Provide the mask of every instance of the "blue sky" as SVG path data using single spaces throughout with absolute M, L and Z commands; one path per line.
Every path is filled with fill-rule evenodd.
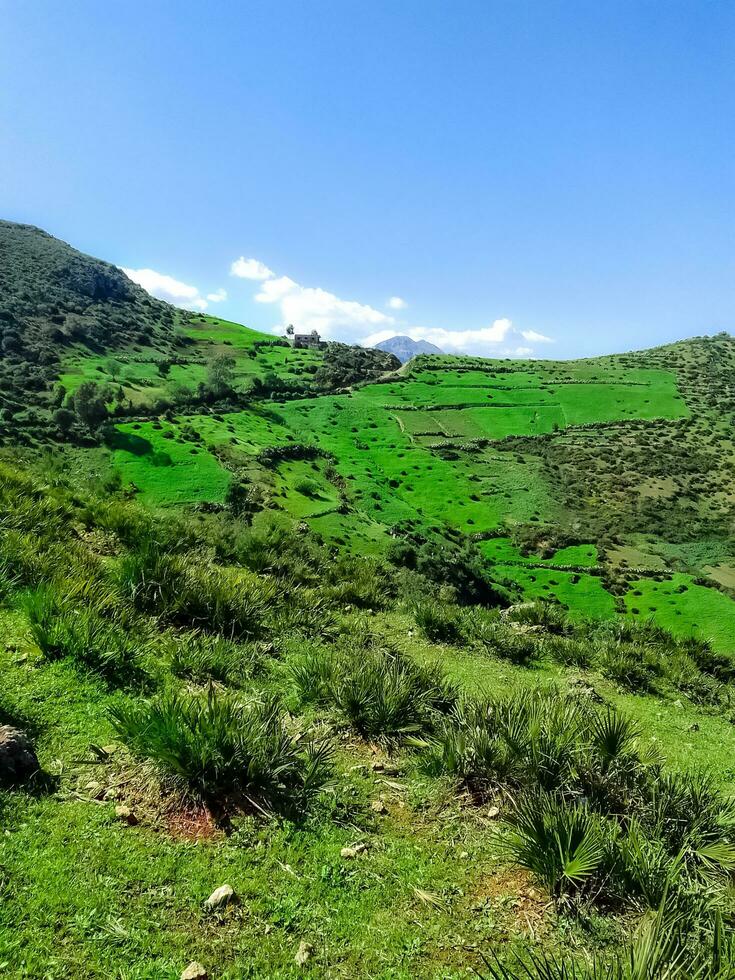
M 539 356 L 573 356 L 646 346 L 735 326 L 735 3 L 710 0 L 571 2 L 383 0 L 204 2 L 0 1 L 0 216 L 39 225 L 86 251 L 131 269 L 156 292 L 267 331 L 289 321 L 351 342 L 395 332 L 428 337 L 446 348 L 500 356 L 521 349 Z

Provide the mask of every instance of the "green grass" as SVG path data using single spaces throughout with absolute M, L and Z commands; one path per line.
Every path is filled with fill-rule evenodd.
M 175 433 L 176 427 L 168 423 L 143 422 L 123 424 L 117 428 L 124 438 L 118 440 L 118 447 L 112 451 L 112 464 L 121 475 L 125 484 L 132 484 L 139 489 L 141 501 L 158 505 L 169 505 L 222 500 L 229 482 L 228 474 L 208 451 L 194 444 L 166 438 L 165 433 Z
M 652 617 L 655 622 L 677 635 L 693 635 L 709 640 L 717 650 L 727 653 L 735 653 L 735 602 L 728 595 L 711 588 L 695 584 L 690 576 L 678 572 L 668 581 L 659 582 L 652 579 L 644 579 L 631 582 L 625 601 L 629 615 L 642 619 Z
M 428 537 L 442 535 L 447 527 L 467 535 L 524 525 L 565 525 L 571 519 L 569 507 L 594 506 L 593 499 L 571 502 L 560 497 L 558 481 L 537 452 L 498 446 L 474 447 L 471 439 L 556 438 L 571 426 L 686 418 L 692 413 L 680 392 L 676 372 L 647 357 L 637 366 L 622 356 L 575 362 L 516 362 L 442 357 L 406 370 L 390 384 L 370 384 L 349 394 L 264 402 L 245 411 L 216 416 L 201 414 L 162 422 L 123 423 L 110 461 L 125 483 L 137 487 L 142 501 L 155 506 L 177 506 L 204 501 L 221 503 L 233 471 L 241 478 L 264 487 L 274 509 L 286 519 L 306 520 L 314 530 L 348 551 L 375 554 L 384 549 L 393 527 L 409 522 Z M 195 344 L 164 378 L 157 369 L 158 352 L 143 350 L 118 368 L 128 396 L 139 405 L 163 395 L 178 383 L 194 387 L 205 375 L 207 358 L 223 350 L 235 356 L 237 382 L 272 372 L 284 379 L 304 379 L 319 362 L 322 354 L 273 345 L 273 337 L 211 317 L 201 317 L 187 328 Z M 595 535 L 586 544 L 569 546 L 546 558 L 526 556 L 498 539 L 481 542 L 481 550 L 498 572 L 516 581 L 526 596 L 556 598 L 580 615 L 610 616 L 615 603 L 595 576 L 529 571 L 525 566 L 550 565 L 595 566 L 599 560 Z M 687 628 L 714 614 L 714 634 L 720 647 L 727 641 L 729 599 L 714 590 L 700 589 L 685 599 L 678 594 L 661 599 L 666 625 Z M 284 463 L 265 469 L 256 458 L 266 448 L 306 442 L 332 455 L 343 488 L 340 493 L 322 463 Z M 668 562 L 684 561 L 689 572 L 709 574 L 710 558 L 728 555 L 721 540 L 716 548 L 709 542 L 676 543 L 658 540 L 653 548 Z M 71 388 L 83 378 L 105 378 L 110 359 L 74 354 L 65 378 Z M 299 493 L 298 484 L 310 478 L 316 484 L 315 494 Z M 596 444 L 598 432 L 590 428 L 580 433 L 587 445 Z M 455 442 L 460 450 L 443 451 L 445 442 Z M 641 479 L 640 486 L 659 484 Z
M 528 568 L 521 566 L 500 566 L 495 566 L 494 573 L 500 576 L 506 576 L 521 587 L 525 599 L 532 600 L 539 598 L 551 599 L 565 606 L 573 616 L 605 619 L 615 615 L 615 604 L 613 596 L 606 591 L 599 577 L 583 573 L 573 573 L 547 569 L 539 567 Z

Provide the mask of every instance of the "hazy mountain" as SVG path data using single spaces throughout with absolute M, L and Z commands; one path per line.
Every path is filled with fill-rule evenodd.
M 440 348 L 426 341 L 415 341 L 409 337 L 404 335 L 399 335 L 388 339 L 376 345 L 377 349 L 394 354 L 403 364 L 418 354 L 442 354 L 443 352 Z

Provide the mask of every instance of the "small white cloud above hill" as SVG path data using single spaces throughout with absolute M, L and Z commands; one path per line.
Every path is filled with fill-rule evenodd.
M 521 335 L 527 342 L 544 343 L 552 343 L 554 342 L 553 338 L 547 336 L 532 330 L 521 331 Z
M 272 278 L 276 275 L 263 263 L 254 258 L 246 258 L 242 256 L 231 263 L 230 274 L 236 277 L 250 280 L 261 281 Z
M 393 296 L 388 299 L 386 305 L 387 307 L 394 310 L 400 310 L 405 309 L 407 305 L 406 301 L 402 298 L 398 296 Z
M 299 333 L 315 330 L 324 338 L 354 341 L 366 331 L 377 326 L 395 323 L 393 317 L 359 301 L 342 299 L 330 291 L 317 287 L 304 287 L 286 275 L 278 276 L 257 259 L 242 257 L 231 264 L 232 275 L 258 281 L 259 287 L 253 298 L 257 303 L 274 305 L 278 311 L 279 323 L 272 328 L 275 334 L 281 332 L 289 325 L 293 325 Z
M 282 277 L 272 278 L 262 283 L 260 290 L 254 297 L 257 302 L 262 303 L 274 303 L 278 302 L 288 294 L 300 288 L 296 282 L 287 276 L 280 276 Z
M 227 291 L 221 288 L 215 292 L 207 294 L 207 300 L 210 302 L 217 303 L 225 301 L 227 298 Z
M 137 269 L 123 268 L 123 272 L 133 281 L 142 287 L 153 296 L 183 308 L 190 309 L 205 310 L 208 305 L 207 300 L 200 295 L 198 288 L 180 281 L 172 277 L 147 268 Z

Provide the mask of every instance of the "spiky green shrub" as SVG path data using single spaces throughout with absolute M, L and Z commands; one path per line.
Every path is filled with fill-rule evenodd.
M 522 777 L 521 762 L 502 737 L 499 727 L 495 725 L 493 708 L 485 704 L 466 700 L 457 703 L 455 707 L 444 719 L 432 736 L 414 740 L 414 744 L 423 749 L 422 764 L 424 770 L 434 775 L 445 774 L 462 780 L 476 793 L 485 794 L 495 785 L 516 785 Z
M 337 631 L 333 608 L 334 602 L 323 590 L 299 587 L 294 584 L 284 584 L 284 588 L 277 606 L 269 611 L 269 623 L 274 633 L 326 639 L 334 637 Z
M 122 702 L 110 710 L 111 720 L 118 736 L 134 756 L 149 762 L 163 779 L 185 793 L 208 800 L 220 800 L 229 795 L 254 798 L 259 806 L 280 810 L 304 811 L 325 788 L 331 776 L 332 748 L 326 741 L 302 740 L 288 732 L 283 720 L 283 710 L 277 697 L 245 702 L 211 688 L 202 696 L 169 691 L 152 702 Z
M 334 651 L 330 647 L 309 645 L 300 654 L 289 661 L 288 667 L 290 675 L 302 703 L 326 704 L 332 700 L 332 686 L 336 677 L 337 663 Z
M 326 592 L 333 601 L 341 605 L 351 605 L 363 609 L 381 609 L 386 606 L 394 590 L 389 572 L 385 565 L 373 558 L 357 557 L 341 558 L 333 563 L 327 568 L 327 585 Z
M 560 635 L 571 631 L 571 627 L 566 613 L 559 604 L 538 600 L 537 601 L 520 603 L 509 607 L 502 615 L 505 620 L 528 626 L 540 626 L 547 632 Z
M 337 657 L 330 687 L 330 696 L 336 706 L 362 735 L 396 741 L 431 727 L 436 714 L 449 709 L 456 696 L 451 686 L 442 675 L 435 676 L 428 670 L 393 651 L 381 649 L 358 650 Z
M 173 634 L 166 638 L 164 646 L 169 656 L 168 665 L 174 676 L 201 684 L 216 681 L 232 686 L 241 687 L 261 669 L 264 657 L 255 643 L 236 643 L 219 636 L 206 634 L 199 631 L 189 631 L 184 633 Z
M 68 659 L 93 671 L 113 683 L 124 685 L 141 683 L 145 679 L 144 658 L 150 647 L 150 635 L 143 625 L 130 620 L 120 623 L 92 589 L 82 589 L 67 594 L 52 586 L 45 586 L 27 594 L 24 605 L 33 639 L 44 656 L 50 660 Z
M 678 922 L 671 918 L 662 906 L 655 916 L 644 920 L 633 940 L 622 950 L 609 955 L 599 954 L 590 959 L 577 958 L 547 950 L 518 953 L 503 961 L 496 957 L 492 961 L 485 959 L 486 972 L 479 974 L 480 980 L 707 980 L 725 980 L 730 974 L 721 974 L 715 966 L 715 956 L 709 951 L 702 957 L 699 949 L 687 949 L 685 933 Z
M 505 697 L 481 701 L 464 700 L 446 716 L 431 738 L 422 740 L 424 765 L 434 772 L 440 772 L 463 779 L 474 791 L 486 792 L 497 786 L 524 787 L 584 794 L 599 812 L 616 812 L 644 798 L 647 782 L 657 760 L 653 751 L 642 748 L 637 727 L 632 721 L 609 708 L 596 709 L 553 689 L 530 691 L 515 691 Z
M 541 649 L 538 638 L 524 632 L 515 630 L 499 623 L 486 646 L 488 652 L 517 665 L 527 665 L 538 659 Z
M 595 658 L 596 665 L 602 674 L 624 687 L 632 691 L 649 691 L 652 687 L 655 674 L 651 661 L 647 654 L 647 649 L 629 644 L 611 643 L 600 646 Z
M 637 900 L 652 910 L 658 908 L 668 895 L 674 893 L 682 884 L 683 867 L 680 854 L 673 858 L 663 841 L 647 833 L 636 818 L 632 818 L 617 832 L 609 825 L 611 829 L 606 842 L 607 854 L 605 864 L 609 870 L 605 882 L 605 893 L 621 902 Z
M 592 881 L 603 866 L 606 853 L 604 834 L 599 816 L 582 804 L 570 804 L 554 794 L 530 792 L 522 796 L 508 816 L 511 832 L 505 840 L 507 853 L 515 863 L 534 874 L 556 899 L 579 892 Z
M 718 870 L 735 868 L 735 798 L 726 796 L 718 789 L 712 776 L 701 772 L 663 773 L 650 783 L 649 796 L 642 818 L 653 834 L 664 841 L 670 853 L 681 853 L 690 870 Z
M 726 929 L 720 909 L 710 910 L 694 925 L 688 915 L 664 899 L 654 915 L 642 919 L 631 941 L 611 955 L 598 954 L 590 958 L 578 958 L 545 950 L 517 953 L 502 962 L 497 956 L 491 962 L 485 958 L 486 972 L 477 975 L 483 980 L 731 980 L 735 974 L 735 941 L 731 930 Z
M 482 645 L 488 637 L 492 637 L 495 629 L 500 620 L 501 614 L 498 609 L 490 609 L 480 606 L 469 606 L 461 608 L 460 629 L 462 638 L 464 642 L 470 645 Z
M 555 689 L 517 692 L 495 703 L 493 713 L 493 720 L 504 740 L 522 768 L 525 782 L 530 785 L 537 784 L 543 789 L 552 790 L 569 785 L 575 777 L 580 754 L 583 750 L 586 714 L 582 704 L 560 695 Z
M 424 635 L 433 642 L 453 643 L 459 639 L 460 631 L 460 621 L 457 607 L 429 600 L 415 604 L 413 611 L 415 622 Z
M 280 596 L 276 582 L 249 573 L 213 565 L 193 555 L 175 555 L 164 553 L 152 542 L 140 550 L 127 554 L 118 568 L 118 583 L 140 609 L 157 614 L 169 622 L 221 633 L 230 638 L 253 637 L 261 631 L 265 614 Z
M 632 806 L 639 806 L 645 794 L 645 788 L 651 778 L 655 778 L 660 760 L 653 744 L 644 748 L 641 739 L 641 730 L 634 720 L 609 706 L 587 713 L 585 738 L 587 746 L 581 756 L 578 768 L 579 785 L 592 804 L 603 812 L 628 812 Z
M 580 669 L 586 669 L 592 664 L 595 652 L 588 641 L 574 637 L 559 635 L 551 635 L 541 640 L 541 649 L 545 655 L 558 663 Z

